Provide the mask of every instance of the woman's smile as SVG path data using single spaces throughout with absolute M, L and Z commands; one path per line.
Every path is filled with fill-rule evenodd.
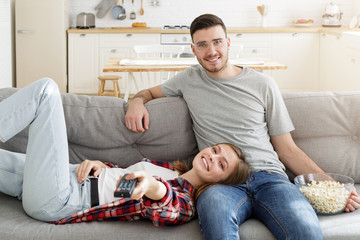
M 205 157 L 202 157 L 201 159 L 205 169 L 208 171 L 209 171 L 209 166 L 207 161 Z

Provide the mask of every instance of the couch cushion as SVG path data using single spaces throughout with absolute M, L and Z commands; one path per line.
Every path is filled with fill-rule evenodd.
M 70 151 L 71 161 L 79 162 L 85 159 L 98 159 L 119 164 L 121 166 L 128 166 L 145 157 L 155 160 L 170 161 L 189 158 L 197 152 L 197 146 L 193 132 L 191 120 L 185 102 L 179 98 L 167 98 L 159 99 L 149 102 L 146 106 L 150 115 L 150 121 L 149 130 L 143 133 L 135 133 L 129 130 L 125 126 L 125 114 L 127 105 L 122 99 L 110 97 L 96 97 L 82 96 L 70 94 L 63 94 L 63 99 L 64 109 L 68 130 L 68 137 L 70 145 Z
M 167 98 L 157 99 L 146 104 L 148 110 L 150 115 L 150 124 L 149 129 L 144 133 L 134 133 L 126 128 L 124 118 L 127 105 L 123 99 L 112 97 L 103 97 L 68 94 L 62 94 L 64 110 L 67 126 L 67 131 L 69 143 L 70 163 L 79 163 L 85 159 L 95 159 L 112 162 L 124 167 L 132 164 L 146 157 L 154 160 L 169 161 L 192 158 L 198 151 L 196 142 L 192 128 L 192 123 L 185 102 L 180 98 Z M 26 149 L 27 137 L 27 129 L 26 129 L 5 143 L 0 145 L 1 148 L 24 153 Z M 7 89 L 0 89 L 0 94 L 1 98 L 5 98 L 18 90 L 9 88 Z
M 310 93 L 291 92 L 283 93 L 283 97 L 292 120 L 295 126 L 295 131 L 291 132 L 293 137 L 298 146 L 304 150 L 323 170 L 327 172 L 344 174 L 353 178 L 358 184 L 360 181 L 360 92 L 342 92 L 337 93 L 327 92 L 314 92 Z
M 22 207 L 21 202 L 14 198 L 0 193 L 0 227 L 1 239 L 10 239 L 14 240 L 21 239 L 45 239 L 43 240 L 51 239 L 55 240 L 72 239 L 84 240 L 93 239 L 151 239 L 162 240 L 175 239 L 184 240 L 182 239 L 192 240 L 203 239 L 198 221 L 196 218 L 185 224 L 180 226 L 156 227 L 149 221 L 119 222 L 121 221 L 107 222 L 88 222 L 60 225 L 55 225 L 38 221 L 27 216 Z M 329 240 L 336 240 L 340 239 L 353 240 L 358 240 L 360 235 L 360 229 L 358 226 L 360 219 L 360 210 L 350 213 L 346 213 L 330 216 L 319 216 L 320 224 L 322 228 L 324 239 Z M 256 219 L 251 218 L 243 223 L 239 229 L 240 239 L 251 240 L 256 240 L 263 239 L 270 240 L 275 239 L 271 233 L 261 222 Z M 360 193 L 360 184 L 355 187 Z
M 194 219 L 190 222 L 186 224 L 174 227 L 174 226 L 155 227 L 150 221 L 144 220 L 128 222 L 124 221 L 97 221 L 60 225 L 56 225 L 35 220 L 26 215 L 22 207 L 21 201 L 0 193 L 0 239 L 5 240 L 22 240 L 26 239 L 39 240 L 70 240 L 74 239 L 79 240 L 104 239 L 126 239 L 131 240 L 135 239 L 174 240 L 179 239 L 195 240 L 202 239 L 201 231 L 197 219 Z

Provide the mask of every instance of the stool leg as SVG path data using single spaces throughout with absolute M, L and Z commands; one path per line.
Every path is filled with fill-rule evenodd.
M 113 93 L 116 98 L 117 96 L 116 83 L 115 79 L 114 81 L 113 79 Z
M 102 96 L 104 92 L 105 82 L 105 80 L 100 80 L 100 84 L 98 94 L 98 96 Z
M 120 97 L 120 93 L 119 89 L 118 82 L 117 80 L 113 80 L 114 95 L 116 97 Z
M 116 88 L 116 94 L 119 99 L 120 97 L 120 91 L 118 83 L 118 81 L 115 82 Z

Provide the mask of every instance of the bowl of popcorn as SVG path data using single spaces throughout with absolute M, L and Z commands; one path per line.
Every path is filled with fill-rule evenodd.
M 344 175 L 328 173 L 312 173 L 300 175 L 295 177 L 294 180 L 295 185 L 299 187 L 300 190 L 310 203 L 318 215 L 331 215 L 343 212 L 347 204 L 349 198 L 353 189 L 354 184 L 354 180 L 350 177 Z

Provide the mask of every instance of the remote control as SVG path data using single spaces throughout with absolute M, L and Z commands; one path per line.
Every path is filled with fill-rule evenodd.
M 122 178 L 118 186 L 114 192 L 114 197 L 131 197 L 133 191 L 138 181 L 138 179 L 126 180 L 125 177 L 129 174 L 125 174 Z

